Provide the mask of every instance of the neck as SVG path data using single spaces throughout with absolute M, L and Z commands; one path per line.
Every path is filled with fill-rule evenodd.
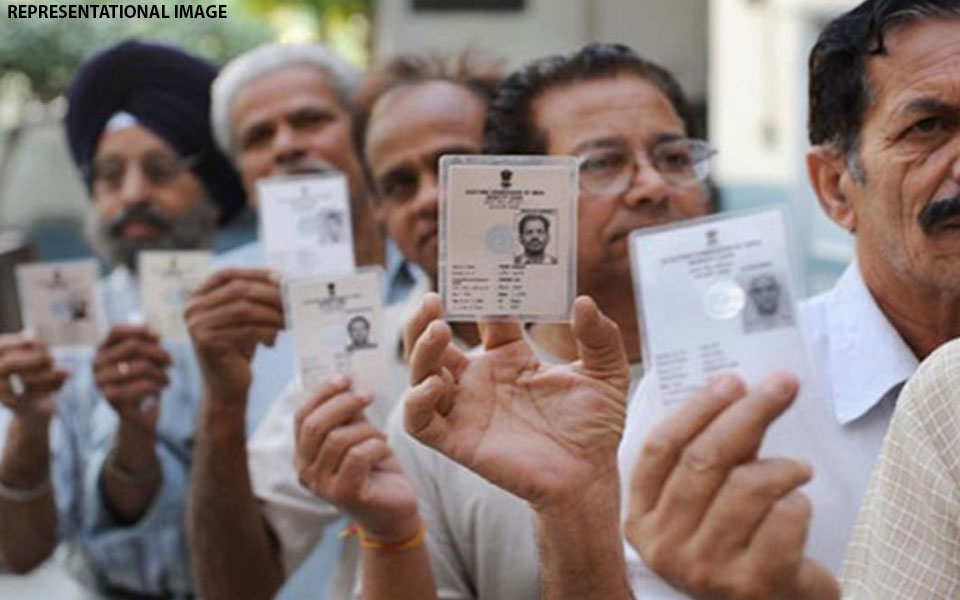
M 921 361 L 946 342 L 960 335 L 960 294 L 953 290 L 946 290 L 911 280 L 905 281 L 889 274 L 889 269 L 881 269 L 868 262 L 861 262 L 861 270 L 867 286 L 881 310 L 917 357 Z
M 618 285 L 603 285 L 594 290 L 584 290 L 582 294 L 591 296 L 604 314 L 616 322 L 619 327 L 629 363 L 635 363 L 641 361 L 640 337 L 638 329 L 632 287 L 625 293 Z M 557 323 L 535 324 L 529 330 L 531 337 L 546 351 L 553 355 L 566 360 L 576 360 L 578 356 L 576 340 L 569 325 Z
M 382 228 L 373 217 L 371 210 L 365 210 L 360 214 L 355 215 L 353 222 L 353 233 L 354 249 L 357 266 L 381 265 L 385 266 L 386 258 L 385 246 Z

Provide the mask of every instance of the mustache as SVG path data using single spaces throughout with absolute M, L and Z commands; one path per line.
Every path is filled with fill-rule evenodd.
M 933 233 L 939 225 L 955 216 L 960 215 L 960 195 L 935 201 L 925 206 L 918 216 L 918 221 L 926 234 L 929 235 Z
M 118 237 L 126 226 L 133 222 L 140 222 L 145 223 L 157 229 L 162 233 L 170 232 L 174 225 L 173 219 L 157 208 L 153 204 L 145 203 L 143 204 L 135 204 L 124 209 L 109 222 L 106 228 L 109 235 L 113 237 Z

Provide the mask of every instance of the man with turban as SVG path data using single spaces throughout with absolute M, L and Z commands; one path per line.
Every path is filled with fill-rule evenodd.
M 148 327 L 138 324 L 139 304 L 136 274 L 137 254 L 143 250 L 179 250 L 211 248 L 218 224 L 228 223 L 246 204 L 240 179 L 213 142 L 209 121 L 210 85 L 218 71 L 213 65 L 170 46 L 128 41 L 98 54 L 82 67 L 70 89 L 66 128 L 70 151 L 83 176 L 93 202 L 85 227 L 92 246 L 112 269 L 102 284 L 102 296 L 111 330 L 97 349 L 54 358 L 42 342 L 20 335 L 0 337 L 0 435 L 6 432 L 0 471 L 0 559 L 20 573 L 32 569 L 51 553 L 58 539 L 76 539 L 77 571 L 93 586 L 115 594 L 187 597 L 193 594 L 183 528 L 183 502 L 201 379 L 189 344 L 164 341 Z M 8 385 L 12 373 L 28 384 L 15 389 Z

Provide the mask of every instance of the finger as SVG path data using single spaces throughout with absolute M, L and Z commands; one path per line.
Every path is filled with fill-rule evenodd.
M 504 346 L 517 341 L 523 339 L 523 330 L 520 322 L 514 320 L 512 321 L 481 321 L 477 323 L 477 326 L 484 349 L 490 350 Z
M 428 376 L 440 373 L 445 364 L 445 359 L 454 354 L 452 350 L 452 332 L 448 324 L 441 321 L 433 321 L 416 342 L 410 357 L 410 383 L 415 386 Z M 458 354 L 462 354 L 454 348 Z
M 214 290 L 202 295 L 195 294 L 190 297 L 184 307 L 184 315 L 188 317 L 196 313 L 215 311 L 237 300 L 242 299 L 271 308 L 282 311 L 283 307 L 281 290 L 279 284 L 272 280 L 264 281 L 244 279 L 234 279 Z
M 366 408 L 372 401 L 370 394 L 359 394 L 351 392 L 343 392 L 321 404 L 302 420 L 297 439 L 297 450 L 298 454 L 305 464 L 313 463 L 323 442 L 335 428 L 345 425 Z
M 246 280 L 256 282 L 268 283 L 272 282 L 276 283 L 280 280 L 276 273 L 266 269 L 256 268 L 226 268 L 218 271 L 209 277 L 199 286 L 195 290 L 193 295 L 203 295 L 234 280 Z
M 308 393 L 310 394 L 307 400 L 297 411 L 295 415 L 295 433 L 296 439 L 299 439 L 300 431 L 302 424 L 306 417 L 313 413 L 318 407 L 338 394 L 345 392 L 350 388 L 351 383 L 349 379 L 341 374 L 336 374 L 322 383 L 316 388 Z
M 333 429 L 323 441 L 318 450 L 314 463 L 324 472 L 332 476 L 340 470 L 342 461 L 350 449 L 367 440 L 375 438 L 385 439 L 384 433 L 367 420 L 348 423 Z
M 404 348 L 404 359 L 409 362 L 416 341 L 421 337 L 428 326 L 434 321 L 442 319 L 442 305 L 439 296 L 433 292 L 428 292 L 421 300 L 417 310 L 404 326 L 403 336 Z
M 344 490 L 352 490 L 357 496 L 361 493 L 372 469 L 381 462 L 391 457 L 392 453 L 388 443 L 382 438 L 371 438 L 350 448 L 343 459 L 341 467 L 337 474 L 337 487 Z
M 115 363 L 95 370 L 95 375 L 98 385 L 121 384 L 132 380 L 143 379 L 148 379 L 165 386 L 169 383 L 169 379 L 165 371 L 154 362 L 141 359 L 124 362 L 126 367 L 122 372 Z
M 59 391 L 69 375 L 66 371 L 60 370 L 47 370 L 49 371 L 34 372 L 27 374 L 16 374 L 20 381 L 14 386 L 10 378 L 4 378 L 0 387 L 0 393 L 8 396 L 22 398 L 34 398 Z
M 270 307 L 242 298 L 238 298 L 213 310 L 195 313 L 189 318 L 189 323 L 192 328 L 200 328 L 215 329 L 223 327 L 242 325 L 254 325 L 270 327 L 278 330 L 283 329 L 285 323 L 282 308 Z
M 725 410 L 686 447 L 667 481 L 663 494 L 670 506 L 670 513 L 678 516 L 675 525 L 678 531 L 697 524 L 732 469 L 742 463 L 754 459 L 769 425 L 790 406 L 797 390 L 797 382 L 794 377 L 775 373 Z
M 140 339 L 146 342 L 159 343 L 159 336 L 146 325 L 132 324 L 118 324 L 112 326 L 107 336 L 100 344 L 100 348 L 104 349 L 119 343 L 130 338 Z
M 221 328 L 210 330 L 207 334 L 214 338 L 221 344 L 250 349 L 250 355 L 257 344 L 262 344 L 268 347 L 273 347 L 279 331 L 276 327 L 253 325 L 243 325 L 245 326 Z
M 140 401 L 151 396 L 155 396 L 159 397 L 162 393 L 163 387 L 154 382 L 146 380 L 141 380 L 126 384 L 118 385 L 106 385 L 102 390 L 105 397 L 117 410 L 126 409 L 139 409 Z
M 10 334 L 0 334 L 0 355 L 9 350 L 28 349 L 39 347 L 45 347 L 42 342 L 24 334 L 20 333 L 14 333 Z
M 604 376 L 615 376 L 622 379 L 621 383 L 627 385 L 629 381 L 629 367 L 619 328 L 616 323 L 601 313 L 594 300 L 586 295 L 577 298 L 574 304 L 571 326 L 578 345 L 578 351 L 583 370 L 589 373 Z
M 687 445 L 698 435 L 731 404 L 746 393 L 744 384 L 736 377 L 728 375 L 719 378 L 706 387 L 699 390 L 674 413 L 651 430 L 643 446 L 631 479 L 630 505 L 635 514 L 644 514 L 653 510 L 657 505 L 665 484 Z
M 757 529 L 749 544 L 748 556 L 754 567 L 755 574 L 764 580 L 782 582 L 793 581 L 799 573 L 799 567 L 804 562 L 805 547 L 813 508 L 808 497 L 799 492 L 792 492 L 775 503 Z M 795 571 L 791 577 L 790 570 Z
M 759 460 L 735 467 L 708 510 L 696 535 L 695 543 L 704 550 L 701 556 L 716 555 L 726 555 L 732 550 L 746 547 L 764 518 L 778 501 L 809 481 L 813 474 L 810 465 L 796 460 L 776 458 Z
M 432 447 L 438 448 L 449 433 L 450 429 L 444 415 L 440 410 L 441 405 L 445 403 L 451 403 L 455 391 L 453 382 L 445 381 L 441 376 L 432 375 L 419 384 L 410 388 L 406 393 L 402 401 L 404 408 L 404 423 L 405 429 L 411 436 Z
M 172 358 L 166 350 L 156 343 L 128 337 L 108 348 L 104 348 L 98 352 L 94 360 L 94 370 L 105 369 L 116 369 L 119 363 L 130 363 L 137 359 L 153 362 L 159 366 L 166 367 L 172 364 Z
M 52 370 L 53 364 L 52 358 L 46 352 L 42 352 L 35 349 L 26 349 L 7 352 L 0 359 L 0 376 L 7 376 L 13 373 L 23 374 L 27 372 Z

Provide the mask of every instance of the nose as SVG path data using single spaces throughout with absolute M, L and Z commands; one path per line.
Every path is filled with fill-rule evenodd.
M 273 138 L 273 143 L 274 159 L 275 163 L 284 166 L 296 163 L 306 157 L 307 152 L 293 128 L 286 124 L 279 125 Z
M 152 184 L 146 176 L 138 163 L 132 162 L 125 170 L 120 189 L 119 197 L 124 205 L 132 205 L 145 202 L 147 201 L 151 190 Z
M 665 206 L 670 201 L 671 189 L 670 185 L 656 167 L 650 162 L 645 153 L 639 152 L 635 158 L 637 166 L 636 173 L 629 187 L 623 194 L 623 200 L 629 206 L 634 207 L 646 204 Z

